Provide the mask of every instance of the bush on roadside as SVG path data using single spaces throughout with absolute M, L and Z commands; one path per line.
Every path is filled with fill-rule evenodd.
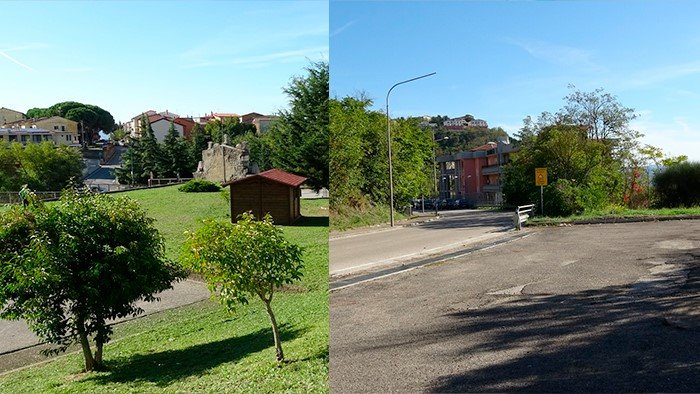
M 686 162 L 669 166 L 655 174 L 653 181 L 658 200 L 658 205 L 662 207 L 691 207 L 700 205 L 700 162 Z
M 178 187 L 178 190 L 182 192 L 218 192 L 223 189 L 219 185 L 210 181 L 202 179 L 193 179 Z

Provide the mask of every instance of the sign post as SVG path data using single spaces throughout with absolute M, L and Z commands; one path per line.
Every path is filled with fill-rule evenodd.
M 535 171 L 535 182 L 536 186 L 540 186 L 541 190 L 541 208 L 540 213 L 543 217 L 543 187 L 547 185 L 547 168 L 545 167 L 543 168 L 536 168 Z

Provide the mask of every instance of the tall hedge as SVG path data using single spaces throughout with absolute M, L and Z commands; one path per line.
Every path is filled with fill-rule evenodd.
M 696 206 L 700 206 L 700 162 L 686 162 L 669 166 L 656 173 L 653 181 L 658 200 L 658 204 L 663 207 L 676 207 L 683 206 L 687 207 Z

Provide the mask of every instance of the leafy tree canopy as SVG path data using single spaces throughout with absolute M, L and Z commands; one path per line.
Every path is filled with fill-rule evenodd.
M 59 191 L 67 187 L 72 186 L 82 178 L 82 171 L 84 164 L 80 152 L 73 148 L 66 146 L 55 147 L 51 142 L 43 142 L 39 144 L 30 143 L 23 147 L 20 143 L 0 143 L 0 191 L 18 191 L 23 184 L 28 184 L 31 189 L 37 191 Z
M 81 343 L 86 371 L 103 368 L 102 346 L 109 341 L 112 331 L 107 322 L 111 319 L 137 315 L 143 311 L 134 304 L 138 300 L 154 301 L 154 293 L 170 288 L 173 280 L 183 277 L 184 273 L 174 264 L 165 260 L 163 241 L 153 224 L 136 202 L 125 197 L 113 198 L 107 195 L 82 194 L 66 191 L 58 203 L 49 205 L 37 203 L 24 209 L 16 206 L 0 215 L 0 318 L 24 319 L 38 336 L 59 347 L 53 351 L 64 351 L 71 343 Z M 95 350 L 93 354 L 89 339 L 94 338 Z
M 331 189 L 330 206 L 336 210 L 344 206 L 360 208 L 368 204 L 389 204 L 386 115 L 380 112 L 368 110 L 372 101 L 363 97 L 356 98 L 347 97 L 340 100 L 330 100 L 330 153 Z M 432 131 L 419 127 L 419 118 L 399 119 L 392 120 L 392 161 L 394 169 L 395 204 L 399 208 L 421 194 L 429 194 L 433 188 L 433 154 L 435 146 L 432 139 Z
M 27 111 L 27 116 L 31 118 L 35 118 L 55 116 L 59 116 L 81 123 L 84 131 L 88 134 L 89 141 L 92 141 L 92 136 L 101 131 L 107 133 L 111 133 L 116 127 L 113 116 L 107 111 L 97 106 L 71 101 L 57 103 L 48 108 L 33 108 Z

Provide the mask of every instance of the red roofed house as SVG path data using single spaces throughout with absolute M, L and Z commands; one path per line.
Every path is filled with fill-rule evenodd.
M 256 218 L 261 219 L 267 212 L 271 215 L 275 224 L 291 224 L 301 217 L 300 209 L 301 185 L 307 178 L 276 169 L 272 169 L 257 174 L 227 182 L 222 185 L 231 187 L 231 222 L 236 222 L 239 215 L 250 210 Z
M 190 140 L 192 131 L 196 123 L 195 123 L 193 119 L 189 118 L 185 118 L 179 117 L 174 119 L 174 123 L 183 127 L 182 134 L 182 135 L 185 139 Z

